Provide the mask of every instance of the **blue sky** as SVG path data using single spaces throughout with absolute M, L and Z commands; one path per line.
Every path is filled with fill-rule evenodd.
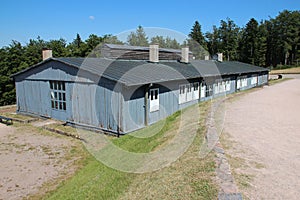
M 290 10 L 300 10 L 300 0 L 253 0 L 249 1 L 235 0 L 231 0 L 223 1 L 219 0 L 209 1 L 193 0 L 179 1 L 174 0 L 170 1 L 157 0 L 145 1 L 139 0 L 125 1 L 105 0 L 107 1 L 85 0 L 72 0 L 68 1 L 60 0 L 1 0 L 0 15 L 0 47 L 9 45 L 13 39 L 25 44 L 31 38 L 35 39 L 39 36 L 45 40 L 63 38 L 70 42 L 74 39 L 77 33 L 81 34 L 82 39 L 86 39 L 90 34 L 104 35 L 105 34 L 112 34 L 116 35 L 124 31 L 133 30 L 139 25 L 146 27 L 159 27 L 177 31 L 187 36 L 195 20 L 198 20 L 202 26 L 202 32 L 210 31 L 213 25 L 219 25 L 221 19 L 225 20 L 229 16 L 235 23 L 242 27 L 253 17 L 259 21 L 271 17 L 275 17 L 281 11 L 285 9 Z

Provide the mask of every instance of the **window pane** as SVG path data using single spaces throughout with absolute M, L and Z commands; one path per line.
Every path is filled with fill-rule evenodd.
M 158 90 L 155 90 L 155 99 L 158 99 Z
M 65 94 L 66 93 L 62 93 L 63 97 L 62 95 L 63 98 L 61 99 L 64 101 L 66 101 Z
M 65 84 L 66 83 L 62 82 L 62 90 L 65 91 Z
M 56 90 L 57 90 L 57 86 L 56 81 L 53 81 L 53 89 Z
M 63 110 L 66 110 L 66 104 L 67 103 L 63 102 Z
M 55 100 L 57 100 L 57 96 L 58 96 L 56 91 L 55 93 L 54 91 L 54 96 Z
M 180 94 L 184 94 L 185 93 L 184 89 L 185 91 L 185 86 L 183 85 L 181 86 L 180 87 Z
M 62 106 L 62 102 L 59 102 L 59 108 L 61 111 L 63 107 Z
M 60 93 L 58 93 L 59 97 L 59 100 L 62 100 L 62 94 Z
M 194 89 L 195 91 L 198 90 L 199 83 L 198 85 L 198 83 L 194 83 Z
M 55 104 L 53 100 L 51 102 L 51 107 L 54 108 L 55 108 Z

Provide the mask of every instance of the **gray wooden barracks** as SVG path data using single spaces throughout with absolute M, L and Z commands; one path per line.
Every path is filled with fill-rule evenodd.
M 12 76 L 15 80 L 17 104 L 17 112 L 27 114 L 47 117 L 65 121 L 72 124 L 124 134 L 156 122 L 187 106 L 222 95 L 263 85 L 268 83 L 268 69 L 233 61 L 223 61 L 220 54 L 218 60 L 193 60 L 191 52 L 186 48 L 179 50 L 159 48 L 157 44 L 149 47 L 136 47 L 119 45 L 105 44 L 102 49 L 103 58 L 53 58 L 51 50 L 43 50 L 43 61 Z

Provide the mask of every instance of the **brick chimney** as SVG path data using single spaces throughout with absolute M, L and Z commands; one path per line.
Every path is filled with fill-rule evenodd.
M 189 47 L 186 47 L 182 48 L 181 62 L 184 63 L 189 63 Z
M 52 57 L 52 50 L 50 49 L 44 49 L 43 48 L 42 53 L 43 60 L 45 60 Z
M 217 53 L 217 61 L 222 62 L 223 62 L 223 53 Z
M 150 45 L 149 52 L 149 61 L 154 63 L 158 63 L 159 61 L 159 45 L 157 44 L 152 44 L 154 45 Z

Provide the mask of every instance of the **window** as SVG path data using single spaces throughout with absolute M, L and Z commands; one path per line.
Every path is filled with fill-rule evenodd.
M 237 89 L 239 89 L 247 86 L 248 85 L 247 80 L 247 78 L 241 78 L 237 80 Z
M 195 100 L 199 99 L 199 84 L 200 83 L 196 82 L 194 83 L 193 84 L 193 99 Z
M 192 93 L 193 88 L 192 90 L 193 84 L 186 84 L 187 95 L 185 96 L 187 97 L 186 100 L 187 102 L 193 100 L 193 91 Z
M 237 87 L 236 85 L 237 89 L 239 89 L 241 88 L 241 80 L 239 78 L 237 81 Z
M 213 85 L 207 85 L 206 88 L 206 97 L 212 96 L 213 92 Z
M 159 89 L 157 88 L 153 89 L 150 89 L 149 95 L 150 103 L 150 112 L 158 111 L 159 109 Z
M 218 82 L 214 84 L 214 93 L 217 94 L 219 93 L 220 86 L 220 82 Z
M 206 95 L 206 84 L 207 83 L 203 82 L 201 84 L 201 98 L 204 98 Z
M 255 76 L 251 78 L 251 85 L 253 85 L 257 84 L 257 77 Z
M 214 85 L 214 92 L 215 94 L 224 93 L 226 90 L 226 82 L 222 80 L 217 80 L 215 84 Z
M 224 93 L 226 90 L 226 85 L 225 81 L 222 81 L 221 84 L 220 92 Z
M 186 100 L 185 85 L 180 85 L 179 88 L 179 104 L 184 103 Z
M 242 87 L 246 87 L 247 85 L 247 78 L 244 78 L 241 80 L 242 84 L 241 82 L 242 86 Z
M 52 109 L 59 110 L 66 110 L 66 95 L 65 82 L 59 81 L 50 81 L 50 85 L 51 99 L 51 105 Z
M 230 91 L 231 89 L 231 83 L 228 79 L 226 82 L 226 91 Z
M 195 83 L 191 83 L 179 85 L 179 104 L 180 104 L 194 100 L 200 99 L 199 98 L 199 83 L 197 82 L 193 82 Z

